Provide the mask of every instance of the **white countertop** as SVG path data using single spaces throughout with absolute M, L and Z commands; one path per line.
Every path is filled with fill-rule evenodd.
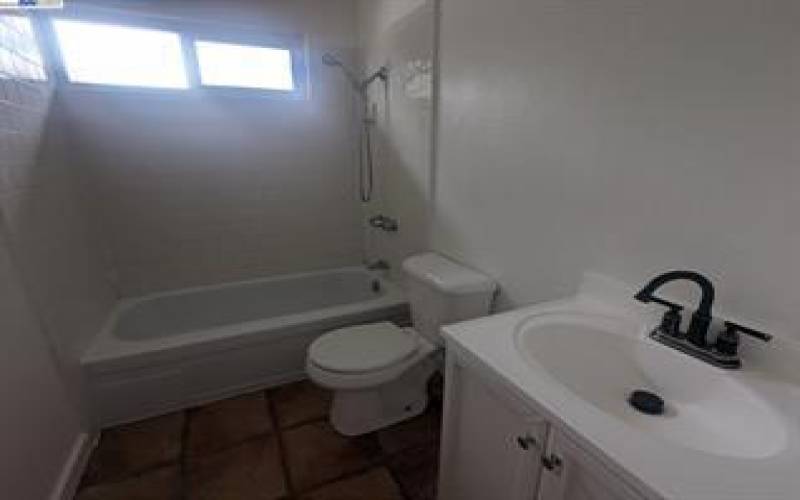
M 515 340 L 519 324 L 530 316 L 546 312 L 571 311 L 623 315 L 642 324 L 637 334 L 643 336 L 645 342 L 655 342 L 646 337 L 658 319 L 631 299 L 625 303 L 618 296 L 611 299 L 597 294 L 597 289 L 589 286 L 573 298 L 541 304 L 445 327 L 443 333 L 450 349 L 474 367 L 490 371 L 491 376 L 500 378 L 557 426 L 605 459 L 611 468 L 624 476 L 647 497 L 676 500 L 800 500 L 800 376 L 800 353 L 793 344 L 789 349 L 794 359 L 768 364 L 771 356 L 745 358 L 745 368 L 727 373 L 759 394 L 780 416 L 787 430 L 785 444 L 782 450 L 765 458 L 742 458 L 709 454 L 673 442 L 628 424 L 580 398 L 553 378 L 547 371 L 530 363 L 518 349 Z M 787 349 L 787 343 L 780 341 L 771 343 L 769 349 Z

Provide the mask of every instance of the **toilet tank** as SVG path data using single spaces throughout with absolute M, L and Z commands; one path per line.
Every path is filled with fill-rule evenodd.
M 487 315 L 496 289 L 496 283 L 488 276 L 463 266 L 434 253 L 425 253 L 407 258 L 403 263 L 408 298 L 411 308 L 413 322 L 415 329 L 429 340 L 437 344 L 444 344 L 440 334 L 440 328 L 445 325 Z

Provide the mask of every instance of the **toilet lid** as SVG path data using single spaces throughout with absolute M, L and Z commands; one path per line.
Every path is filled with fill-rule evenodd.
M 382 322 L 339 329 L 323 335 L 312 343 L 309 350 L 310 359 L 321 368 L 339 372 L 362 372 L 383 369 L 407 358 L 418 349 L 418 341 L 414 334 L 388 322 Z

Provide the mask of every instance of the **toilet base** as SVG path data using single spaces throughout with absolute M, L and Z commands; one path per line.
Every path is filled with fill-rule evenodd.
M 419 415 L 425 410 L 428 401 L 427 382 L 437 368 L 435 360 L 430 356 L 421 361 L 398 378 L 392 381 L 373 387 L 361 389 L 338 390 L 334 392 L 330 421 L 336 431 L 347 436 L 357 436 L 381 429 Z

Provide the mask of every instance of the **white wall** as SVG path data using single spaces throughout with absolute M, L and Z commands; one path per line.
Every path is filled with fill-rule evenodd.
M 5 228 L 0 220 L 0 333 L 0 397 L 3 401 L 3 409 L 0 413 L 0 463 L 0 484 L 4 497 L 19 500 L 41 500 L 47 498 L 56 487 L 63 468 L 67 466 L 73 448 L 79 441 L 82 431 L 78 414 L 61 380 L 49 347 L 26 298 L 21 282 L 9 255 Z
M 303 270 L 358 264 L 362 258 L 361 230 L 355 192 L 350 90 L 338 72 L 321 64 L 321 53 L 330 50 L 352 59 L 355 47 L 355 9 L 352 0 L 239 1 L 235 2 L 198 1 L 189 3 L 173 0 L 156 3 L 104 2 L 105 6 L 126 6 L 148 19 L 167 17 L 178 26 L 210 22 L 232 33 L 247 29 L 266 34 L 307 35 L 311 93 L 308 100 L 286 100 L 241 96 L 199 95 L 185 92 L 169 95 L 132 91 L 62 89 L 58 94 L 65 121 L 69 124 L 72 161 L 88 174 L 94 206 L 109 242 L 118 289 L 124 295 Z M 137 22 L 128 12 L 116 17 L 121 22 Z
M 96 229 L 91 227 L 88 211 L 86 190 L 81 186 L 75 171 L 62 157 L 49 153 L 62 141 L 63 124 L 50 115 L 41 131 L 31 124 L 18 132 L 38 144 L 43 143 L 43 152 L 18 164 L 20 177 L 8 191 L 0 194 L 0 211 L 6 223 L 10 248 L 42 328 L 56 353 L 72 398 L 79 401 L 82 397 L 82 375 L 79 360 L 88 343 L 99 330 L 117 297 L 105 276 L 107 260 L 103 251 L 104 245 Z M 44 120 L 50 109 L 47 98 L 38 108 L 25 110 L 33 119 Z
M 796 219 L 800 206 L 800 6 L 793 0 L 677 0 L 666 2 L 615 0 L 579 2 L 563 0 L 443 0 L 441 35 L 441 115 L 435 248 L 495 275 L 504 287 L 504 307 L 557 297 L 572 292 L 584 269 L 604 272 L 637 285 L 659 272 L 675 268 L 694 268 L 712 277 L 718 288 L 718 306 L 742 318 L 799 338 L 800 228 Z
M 0 16 L 0 201 L 0 399 L 3 403 L 0 413 L 0 489 L 4 498 L 23 500 L 41 500 L 51 495 L 74 446 L 80 443 L 82 432 L 76 401 L 63 384 L 55 353 L 45 339 L 44 331 L 50 334 L 56 345 L 68 351 L 70 337 L 85 335 L 84 327 L 93 322 L 99 305 L 87 291 L 89 277 L 83 275 L 86 257 L 77 253 L 84 244 L 73 213 L 76 204 L 63 173 L 43 166 L 36 156 L 49 103 L 51 90 L 49 83 L 29 79 L 24 68 L 42 69 L 41 62 L 31 57 L 32 34 L 12 27 L 7 16 Z M 69 371 L 69 360 L 65 358 L 64 370 Z
M 358 5 L 360 59 L 363 71 L 367 74 L 384 65 L 391 71 L 388 88 L 376 82 L 371 88 L 370 101 L 377 106 L 374 153 L 376 181 L 373 201 L 362 207 L 365 220 L 372 215 L 382 213 L 398 220 L 400 228 L 397 233 L 388 233 L 365 226 L 367 254 L 371 260 L 381 258 L 389 261 L 397 276 L 400 263 L 406 256 L 427 249 L 432 195 L 431 177 L 433 109 L 432 85 L 434 58 L 435 0 L 361 0 Z

